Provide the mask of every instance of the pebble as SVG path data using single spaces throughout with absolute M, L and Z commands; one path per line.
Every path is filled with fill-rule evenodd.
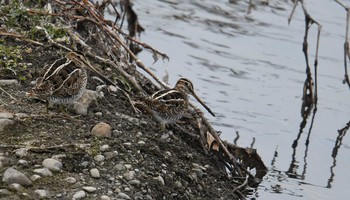
M 103 155 L 99 155 L 101 154 L 94 156 L 94 160 L 97 162 L 103 162 L 105 160 L 105 156 Z
M 97 189 L 95 187 L 89 186 L 85 186 L 81 188 L 83 189 L 83 190 L 89 193 L 92 193 L 96 191 Z
M 123 178 L 129 181 L 133 179 L 136 173 L 133 171 L 128 171 L 123 174 Z
M 49 169 L 45 168 L 41 168 L 37 169 L 34 169 L 33 172 L 40 175 L 45 176 L 52 176 L 53 175 L 51 171 Z
M 56 172 L 58 172 L 62 170 L 62 163 L 60 161 L 50 158 L 48 158 L 44 160 L 42 164 L 43 166 L 51 171 Z
M 142 183 L 138 180 L 130 180 L 128 183 L 131 185 L 137 186 L 141 184 Z
M 3 166 L 2 161 L 0 159 L 0 170 Z
M 84 168 L 87 168 L 89 164 L 89 162 L 87 161 L 83 161 L 83 162 L 78 165 L 82 167 Z
M 138 144 L 143 145 L 146 143 L 143 141 L 138 141 Z
M 114 167 L 115 170 L 118 171 L 124 171 L 126 169 L 124 165 L 120 164 L 116 164 Z
M 49 194 L 48 191 L 42 189 L 38 189 L 38 190 L 33 191 L 38 195 L 40 199 L 47 198 L 48 198 Z
M 100 178 L 100 174 L 98 169 L 96 168 L 94 168 L 90 170 L 90 173 L 91 177 L 96 178 Z
M 75 199 L 75 200 L 84 198 L 86 195 L 85 191 L 81 190 L 79 191 L 78 191 L 73 195 L 73 199 Z
M 13 183 L 8 186 L 8 187 L 10 190 L 19 192 L 24 190 L 24 187 L 21 185 L 17 183 Z
M 4 173 L 2 178 L 3 182 L 7 183 L 8 184 L 17 183 L 24 186 L 28 186 L 32 185 L 32 183 L 28 177 L 22 173 L 12 168 L 8 168 Z
M 116 87 L 112 85 L 108 86 L 108 91 L 113 93 L 117 92 L 117 87 Z
M 21 158 L 27 156 L 28 151 L 27 148 L 20 148 L 16 150 L 15 149 L 15 154 L 16 156 Z
M 13 85 L 19 84 L 17 83 L 19 82 L 15 79 L 2 79 L 4 80 L 0 80 L 0 86 Z
M 30 180 L 34 182 L 40 178 L 41 178 L 41 176 L 36 174 L 35 174 L 31 176 L 30 179 Z
M 88 111 L 87 107 L 82 104 L 83 103 L 78 102 L 74 102 L 73 105 L 74 112 L 79 115 L 85 116 L 86 114 L 87 116 L 87 109 Z
M 106 145 L 102 145 L 100 148 L 100 151 L 104 152 L 108 150 L 110 149 L 108 148 L 110 148 L 108 144 L 104 144 Z
M 110 200 L 111 198 L 105 195 L 102 195 L 100 198 L 100 200 Z
M 139 137 L 143 135 L 143 133 L 139 131 L 138 133 L 137 131 L 136 137 Z
M 126 169 L 130 170 L 132 167 L 132 165 L 128 164 L 126 164 L 124 165 Z
M 159 175 L 159 176 L 153 178 L 154 180 L 158 180 L 162 185 L 165 185 L 165 182 L 162 176 Z
M 191 170 L 194 172 L 196 172 L 194 173 L 198 176 L 196 177 L 202 178 L 204 174 L 204 172 L 199 168 L 195 168 Z
M 14 121 L 10 119 L 0 119 L 0 131 L 3 131 L 7 126 L 15 124 L 15 121 Z
M 96 112 L 95 115 L 97 117 L 102 117 L 103 115 L 103 113 L 101 112 Z
M 99 137 L 111 137 L 111 126 L 109 124 L 102 122 L 100 122 L 94 126 L 91 131 L 91 135 L 93 135 Z
M 118 156 L 118 151 L 113 151 L 111 152 L 104 152 L 103 155 L 105 156 L 106 160 L 108 160 L 117 156 Z
M 67 182 L 71 184 L 73 184 L 77 182 L 77 180 L 73 177 L 68 177 L 64 180 Z
M 130 142 L 126 142 L 122 144 L 125 146 L 131 146 L 133 144 Z
M 120 192 L 119 194 L 118 192 L 117 198 L 122 199 L 131 199 L 130 196 L 127 195 L 127 194 Z
M 19 164 L 17 165 L 28 166 L 28 161 L 21 159 L 20 160 L 19 159 L 17 163 Z M 1 167 L 0 166 L 0 168 L 1 168 Z

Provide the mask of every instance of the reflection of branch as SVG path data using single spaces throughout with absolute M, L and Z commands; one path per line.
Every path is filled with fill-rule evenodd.
M 339 149 L 342 143 L 342 141 L 346 133 L 350 127 L 350 120 L 343 129 L 338 130 L 338 135 L 336 139 L 335 145 L 332 152 L 332 156 L 333 160 L 332 166 L 330 168 L 330 172 L 331 174 L 329 179 L 328 180 L 326 188 L 331 188 L 331 184 L 334 180 L 335 173 L 333 171 L 336 165 L 336 159 L 338 152 Z
M 305 147 L 304 156 L 304 164 L 302 173 L 301 178 L 302 181 L 303 179 L 304 181 L 306 172 L 307 166 L 307 159 L 309 144 L 311 133 L 311 132 L 313 125 L 315 117 L 315 115 L 317 111 L 317 107 L 315 104 L 315 107 L 313 111 L 313 114 L 309 129 L 307 137 L 305 143 L 306 149 Z
M 287 171 L 288 176 L 294 178 L 303 179 L 301 180 L 305 179 L 306 170 L 307 166 L 307 159 L 309 143 L 312 129 L 315 117 L 317 111 L 317 107 L 316 104 L 313 110 L 313 113 L 307 137 L 305 143 L 306 148 L 304 152 L 304 158 L 303 156 L 304 162 L 304 164 L 302 173 L 300 177 L 299 178 L 296 171 L 299 166 L 295 163 L 297 163 L 296 158 L 296 152 L 299 140 L 307 123 L 307 119 L 309 115 L 310 114 L 304 115 L 302 117 L 302 122 L 300 123 L 300 127 L 299 132 L 296 139 L 294 141 L 292 145 L 293 152 L 292 157 L 291 163 L 289 168 Z M 311 112 L 311 108 L 310 107 L 310 111 L 309 114 Z

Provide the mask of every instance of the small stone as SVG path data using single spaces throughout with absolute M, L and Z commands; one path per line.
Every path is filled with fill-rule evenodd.
M 106 145 L 102 145 L 100 148 L 100 151 L 104 152 L 108 150 L 110 149 L 108 148 L 110 148 L 108 144 L 104 144 Z
M 162 176 L 158 176 L 153 178 L 154 180 L 158 180 L 162 185 L 165 185 L 165 182 Z
M 143 133 L 139 131 L 138 133 L 137 131 L 136 137 L 140 137 L 144 134 Z
M 18 161 L 18 165 L 27 166 L 28 166 L 28 161 L 21 159 L 19 160 Z M 0 168 L 1 168 L 1 167 L 0 166 Z
M 28 186 L 32 185 L 32 183 L 28 177 L 22 173 L 12 168 L 9 168 L 4 172 L 2 181 L 8 184 L 17 183 L 24 186 Z
M 132 190 L 128 187 L 125 187 L 124 190 L 126 192 L 130 192 Z
M 83 189 L 83 190 L 89 193 L 92 193 L 96 191 L 97 189 L 95 187 L 89 186 L 85 186 L 81 188 Z
M 39 175 L 35 174 L 31 176 L 30 179 L 31 181 L 35 182 L 37 180 L 41 178 L 41 176 Z
M 85 116 L 86 115 L 87 115 L 88 108 L 81 103 L 79 102 L 74 102 L 73 105 L 74 112 L 79 115 Z
M 167 158 L 172 156 L 171 152 L 167 151 L 165 151 L 165 155 Z
M 132 165 L 128 164 L 126 164 L 124 165 L 126 169 L 130 170 L 132 167 Z
M 124 165 L 120 164 L 116 164 L 114 167 L 115 170 L 118 171 L 124 171 L 126 169 Z
M 34 169 L 33 172 L 42 176 L 52 176 L 53 175 L 51 171 L 49 169 L 45 168 L 40 168 L 38 169 Z
M 108 86 L 108 91 L 113 93 L 117 92 L 117 87 L 116 87 L 112 85 Z
M 83 161 L 83 162 L 78 165 L 82 167 L 84 168 L 87 168 L 89 164 L 89 162 L 87 161 Z
M 111 137 L 111 126 L 109 124 L 102 122 L 101 122 L 97 124 L 92 128 L 91 133 L 93 135 L 99 137 Z
M 106 160 L 108 160 L 117 156 L 118 154 L 118 152 L 117 151 L 114 151 L 110 152 L 106 152 L 102 154 L 105 156 Z
M 143 141 L 138 141 L 138 144 L 143 145 L 146 143 Z
M 3 166 L 2 161 L 0 159 L 0 170 Z
M 78 191 L 73 195 L 73 199 L 75 200 L 84 198 L 86 195 L 85 191 L 81 190 L 79 191 Z
M 40 199 L 48 198 L 49 194 L 48 191 L 42 189 L 38 189 L 38 190 L 33 191 L 38 195 Z
M 191 170 L 194 172 L 196 172 L 194 173 L 198 176 L 196 177 L 202 178 L 204 173 L 200 168 L 195 168 Z
M 24 190 L 24 187 L 21 185 L 17 183 L 13 183 L 8 186 L 8 187 L 11 191 L 15 191 L 20 192 Z
M 94 156 L 94 160 L 97 162 L 103 162 L 105 160 L 105 156 L 99 154 L 99 155 Z
M 64 180 L 67 182 L 71 184 L 73 184 L 77 182 L 77 180 L 73 177 L 68 177 Z
M 117 198 L 122 199 L 131 199 L 130 196 L 127 195 L 127 194 L 120 192 L 119 194 L 118 192 Z
M 15 121 L 14 121 L 10 119 L 0 119 L 0 131 L 3 131 L 7 126 L 15 124 Z
M 27 148 L 20 148 L 16 150 L 15 149 L 15 154 L 16 156 L 21 158 L 27 156 Z
M 125 146 L 131 146 L 133 144 L 130 142 L 126 142 L 122 144 Z
M 62 170 L 62 163 L 60 161 L 50 158 L 48 158 L 44 160 L 42 164 L 43 166 L 47 168 L 51 171 L 58 172 Z
M 133 179 L 136 173 L 133 171 L 128 171 L 123 174 L 123 178 L 129 181 Z
M 90 170 L 90 173 L 91 177 L 96 178 L 100 178 L 100 174 L 98 169 L 96 168 L 94 168 Z
M 103 113 L 101 112 L 96 112 L 95 115 L 97 117 L 102 117 L 103 115 Z
M 132 180 L 128 182 L 130 185 L 138 186 L 142 183 L 138 180 Z
M 100 200 L 110 200 L 111 198 L 105 195 L 102 195 L 100 198 Z

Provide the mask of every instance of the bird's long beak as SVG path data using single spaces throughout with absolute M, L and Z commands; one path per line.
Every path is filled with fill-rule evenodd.
M 197 94 L 192 91 L 191 93 L 193 97 L 195 97 L 196 100 L 208 111 L 211 115 L 215 117 L 215 115 L 207 105 L 196 95 Z

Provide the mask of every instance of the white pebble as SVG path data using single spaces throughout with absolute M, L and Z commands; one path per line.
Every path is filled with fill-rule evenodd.
M 43 166 L 47 168 L 51 171 L 58 172 L 62 170 L 62 163 L 60 161 L 50 158 L 48 158 L 44 160 L 42 164 Z
M 52 176 L 53 175 L 51 171 L 49 169 L 45 168 L 41 168 L 37 169 L 34 169 L 33 172 L 40 175 L 45 176 Z
M 92 193 L 96 191 L 97 189 L 95 187 L 89 186 L 85 186 L 81 188 L 83 189 L 83 190 L 89 193 Z
M 84 198 L 86 195 L 85 191 L 81 190 L 77 192 L 73 195 L 73 199 L 75 199 L 75 200 Z
M 105 156 L 103 155 L 99 155 L 101 154 L 94 156 L 94 160 L 97 162 L 103 162 L 105 160 Z
M 96 178 L 100 178 L 100 174 L 98 169 L 96 168 L 94 168 L 90 170 L 90 173 L 91 177 Z

